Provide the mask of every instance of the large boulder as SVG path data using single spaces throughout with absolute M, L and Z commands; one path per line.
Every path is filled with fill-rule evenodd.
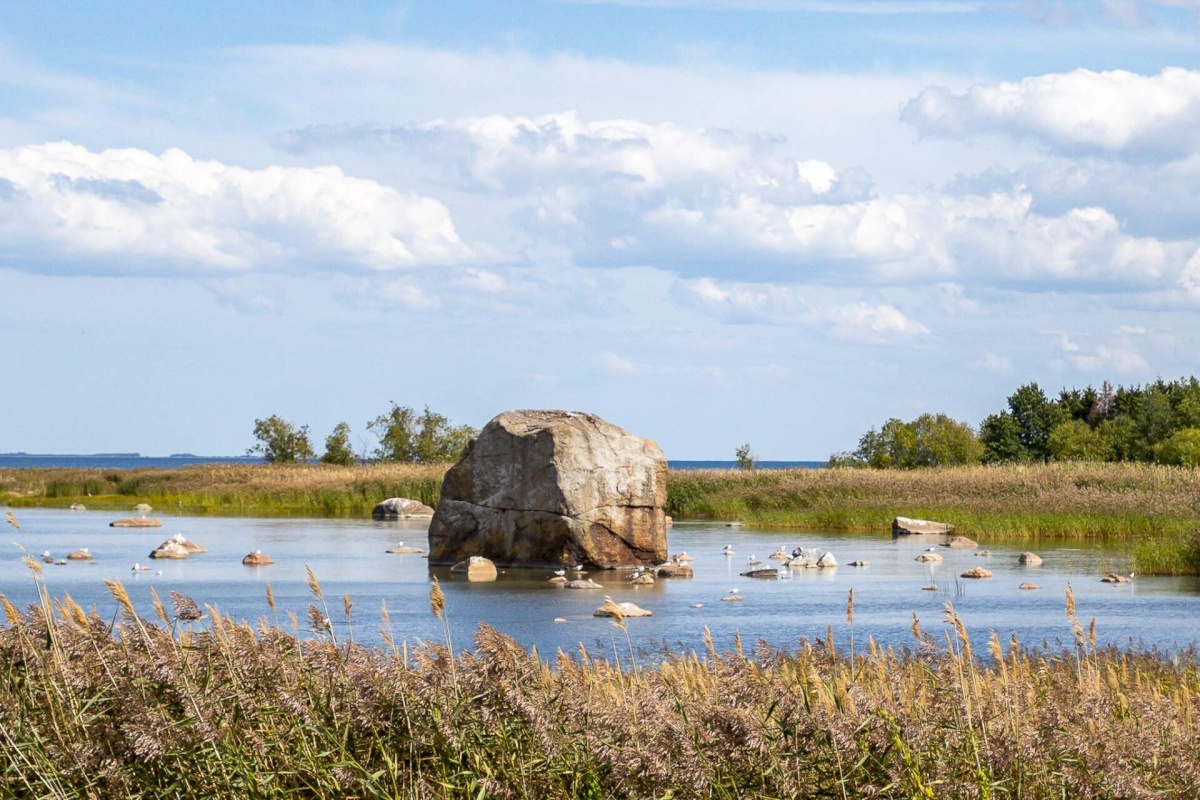
M 434 509 L 418 501 L 406 498 L 394 497 L 382 501 L 375 506 L 372 511 L 372 518 L 376 520 L 395 520 L 428 518 L 433 515 Z
M 431 564 L 454 563 L 470 555 L 483 555 L 504 566 L 584 565 L 603 569 L 666 561 L 665 515 L 667 462 L 659 446 L 585 412 L 507 411 L 490 421 L 445 476 L 440 500 L 429 529 Z

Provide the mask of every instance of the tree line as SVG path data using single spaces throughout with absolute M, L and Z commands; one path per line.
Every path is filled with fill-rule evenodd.
M 887 468 L 1057 461 L 1131 461 L 1200 467 L 1200 380 L 1192 377 L 1173 381 L 1159 379 L 1146 385 L 1114 388 L 1106 380 L 1100 388 L 1062 389 L 1056 398 L 1050 397 L 1034 382 L 1023 385 L 1007 398 L 1007 407 L 985 418 L 977 430 L 943 414 L 924 414 L 909 422 L 893 418 L 863 434 L 855 450 L 831 455 L 830 466 Z
M 365 442 L 357 454 L 351 442 L 351 428 L 347 422 L 339 422 L 325 440 L 325 449 L 318 461 L 328 464 L 349 465 L 364 461 L 423 463 L 448 462 L 457 460 L 478 431 L 467 425 L 452 425 L 447 417 L 431 410 L 427 405 L 420 415 L 411 407 L 399 405 L 392 401 L 389 410 L 366 424 L 366 429 L 375 438 L 375 447 L 369 451 Z M 257 443 L 246 451 L 248 455 L 260 455 L 270 463 L 290 463 L 307 462 L 317 458 L 312 442 L 308 425 L 298 426 L 276 415 L 262 419 L 255 419 L 253 435 Z

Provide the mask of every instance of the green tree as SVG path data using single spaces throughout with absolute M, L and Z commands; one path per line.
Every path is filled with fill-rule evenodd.
M 876 468 L 893 468 L 906 469 L 979 463 L 983 453 L 983 446 L 969 425 L 956 421 L 944 414 L 923 414 L 911 422 L 905 422 L 897 418 L 888 419 L 879 430 L 872 428 L 860 438 L 858 447 L 849 457 L 835 456 L 837 465 L 855 463 Z
M 378 444 L 372 455 L 376 459 L 382 461 L 409 462 L 416 461 L 416 415 L 412 408 L 398 405 L 393 401 L 388 412 L 379 416 L 367 424 L 367 428 L 378 438 Z
M 1035 381 L 1018 388 L 1016 392 L 1008 398 L 1009 411 L 1017 426 L 1018 436 L 1022 448 L 1029 459 L 1047 461 L 1050 457 L 1048 444 L 1051 431 L 1068 418 L 1068 412 L 1058 405 L 1049 401 Z
M 353 465 L 356 460 L 350 440 L 350 426 L 344 421 L 338 423 L 325 441 L 325 452 L 320 459 L 323 463 L 339 465 Z
M 1155 447 L 1155 459 L 1158 463 L 1183 466 L 1193 468 L 1200 466 L 1200 428 L 1186 428 L 1176 432 Z
M 1010 413 L 1006 411 L 986 417 L 980 427 L 980 439 L 984 448 L 983 459 L 984 463 L 1004 463 L 1025 461 L 1029 460 L 1029 456 L 1022 444 L 1019 425 Z
M 931 414 L 925 413 L 911 423 L 915 441 L 915 466 L 960 466 L 980 463 L 985 449 L 974 431 L 968 424 L 957 421 L 944 414 Z
M 379 444 L 373 453 L 376 459 L 386 461 L 430 463 L 452 461 L 460 457 L 467 445 L 478 432 L 470 426 L 452 426 L 445 416 L 432 411 L 426 406 L 423 414 L 417 415 L 412 408 L 398 405 L 392 401 L 390 410 L 369 423 L 367 427 L 378 438 Z
M 255 419 L 254 436 L 259 442 L 247 451 L 248 455 L 261 454 L 266 461 L 273 463 L 294 463 L 300 461 L 306 462 L 315 456 L 309 438 L 309 430 L 307 424 L 298 428 L 275 414 L 265 419 Z
M 1051 432 L 1048 442 L 1048 450 L 1055 461 L 1106 461 L 1111 459 L 1113 455 L 1111 443 L 1105 439 L 1104 434 L 1098 429 L 1093 429 L 1083 419 L 1072 419 L 1059 425 Z
M 753 470 L 757 462 L 757 458 L 752 452 L 750 443 L 747 443 L 740 446 L 735 449 L 735 457 L 738 469 Z

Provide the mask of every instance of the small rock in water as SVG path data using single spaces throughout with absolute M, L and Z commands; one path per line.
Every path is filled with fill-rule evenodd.
M 1029 582 L 1023 582 L 1017 587 L 1021 590 L 1036 590 L 1040 588 L 1039 586 L 1033 583 Z
M 692 578 L 694 573 L 691 564 L 683 564 L 673 561 L 667 561 L 655 568 L 658 578 Z
M 637 577 L 630 580 L 630 585 L 652 585 L 656 583 L 654 577 L 648 574 L 642 574 Z
M 678 564 L 689 564 L 693 562 L 694 558 L 685 552 L 682 552 L 668 559 Z
M 242 561 L 243 565 L 250 566 L 263 566 L 272 564 L 275 562 L 260 550 L 257 550 L 246 555 Z
M 730 602 L 739 602 L 743 600 L 743 597 L 739 594 L 731 593 L 721 598 L 721 601 Z
M 553 619 L 554 624 L 555 623 L 566 623 L 567 621 L 565 618 L 557 617 Z
M 635 604 L 628 602 L 623 602 L 616 605 L 622 616 L 627 617 L 648 617 L 653 615 L 651 611 L 640 607 Z M 606 604 L 598 608 L 593 612 L 593 616 L 600 617 L 611 617 L 616 615 L 606 602 Z
M 940 563 L 945 559 L 939 554 L 926 552 L 919 555 L 915 558 L 916 561 L 924 563 Z
M 83 504 L 78 502 L 70 504 L 70 510 L 75 511 L 85 511 L 87 507 Z
M 987 579 L 993 577 L 993 572 L 982 567 L 976 567 L 961 573 L 960 577 L 964 578 L 979 579 Z
M 703 608 L 705 604 L 701 603 L 695 603 L 690 606 L 693 608 Z
M 469 558 L 454 565 L 450 570 L 452 574 L 466 574 L 468 581 L 495 581 L 498 575 L 498 571 L 494 563 L 489 559 L 479 556 L 470 556 Z
M 569 580 L 564 576 L 559 576 L 557 575 L 550 578 L 549 581 L 553 583 L 560 584 L 566 584 Z
M 1030 566 L 1035 566 L 1043 564 L 1043 559 L 1035 553 L 1031 552 L 1022 552 L 1018 558 L 1019 564 Z
M 568 582 L 564 588 L 581 590 L 598 589 L 603 589 L 602 585 L 591 580 L 592 579 L 578 579 Z
M 830 568 L 838 566 L 836 559 L 831 552 L 825 552 L 817 562 L 817 566 L 821 568 Z
M 152 511 L 152 507 L 148 504 L 144 503 L 139 503 L 134 507 L 134 511 L 140 513 L 149 513 Z
M 420 554 L 424 552 L 421 548 L 409 545 L 404 545 L 402 542 L 385 551 L 390 554 Z
M 849 562 L 849 566 L 856 567 L 863 567 L 870 566 L 870 562 L 862 560 L 854 560 L 856 561 Z
M 67 559 L 72 560 L 91 560 L 93 557 L 88 548 L 82 548 L 67 555 Z
M 960 536 L 952 536 L 942 543 L 942 546 L 953 549 L 969 549 L 977 547 L 977 542 L 966 537 Z
M 922 590 L 929 591 L 937 591 L 937 586 L 933 584 L 929 584 L 922 587 L 921 586 Z
M 753 569 L 739 574 L 743 577 L 763 579 L 774 579 L 779 577 L 779 571 L 773 567 Z

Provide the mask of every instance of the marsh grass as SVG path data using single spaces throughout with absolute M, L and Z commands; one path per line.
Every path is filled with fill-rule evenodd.
M 115 582 L 116 619 L 47 596 L 23 612 L 4 602 L 7 623 L 0 627 L 0 783 L 5 797 L 74 797 L 625 798 L 1195 797 L 1200 788 L 1200 667 L 1193 651 L 1167 655 L 1096 648 L 1085 634 L 1070 653 L 1040 653 L 991 637 L 986 658 L 975 658 L 963 622 L 947 602 L 944 640 L 923 632 L 915 616 L 912 649 L 883 649 L 870 640 L 858 651 L 836 648 L 834 636 L 848 636 L 853 611 L 848 600 L 847 629 L 789 651 L 767 647 L 671 655 L 654 666 L 626 669 L 583 648 L 546 661 L 484 624 L 476 631 L 472 651 L 454 655 L 444 642 L 362 647 L 321 635 L 304 639 L 265 621 L 237 622 L 182 595 L 155 620 L 138 618 Z M 447 611 L 434 586 L 430 609 L 440 616 Z M 1080 628 L 1069 606 L 1067 624 Z
M 951 521 L 961 534 L 984 540 L 1106 540 L 1129 552 L 1137 571 L 1147 574 L 1200 574 L 1200 470 L 1155 465 L 1064 463 L 1060 464 L 908 470 L 831 469 L 671 471 L 667 481 L 667 512 L 677 519 L 740 520 L 755 526 L 834 531 L 886 532 L 896 515 Z M 90 508 L 130 509 L 137 502 L 150 502 L 158 513 L 215 514 L 247 516 L 363 517 L 385 497 L 403 496 L 436 506 L 447 465 L 378 464 L 350 466 L 221 464 L 168 469 L 108 470 L 82 469 L 0 469 L 0 496 L 11 506 L 86 504 Z
M 346 466 L 323 465 L 283 465 L 209 464 L 170 469 L 147 468 L 135 470 L 70 468 L 0 469 L 0 495 L 7 495 L 6 502 L 15 507 L 45 505 L 65 507 L 77 501 L 91 508 L 127 510 L 140 501 L 150 503 L 158 513 L 214 514 L 248 516 L 303 516 L 332 517 L 367 516 L 378 501 L 395 496 L 407 497 L 434 506 L 439 499 L 442 479 L 449 465 L 385 464 Z
M 904 471 L 856 469 L 756 471 L 673 471 L 668 482 L 668 512 L 678 519 L 741 520 L 751 525 L 851 531 L 886 531 L 896 515 L 951 521 L 961 534 L 982 540 L 1105 540 L 1130 551 L 1139 572 L 1164 574 L 1200 572 L 1200 470 L 1156 465 L 1063 463 L 1042 465 L 971 467 Z

